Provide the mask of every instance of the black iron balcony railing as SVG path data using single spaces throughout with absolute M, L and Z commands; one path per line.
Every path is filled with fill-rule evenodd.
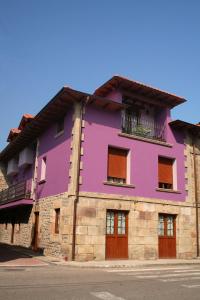
M 127 134 L 139 136 L 145 138 L 153 139 L 156 140 L 164 142 L 166 141 L 165 132 L 165 126 L 158 123 L 154 121 L 142 119 L 134 118 L 132 116 L 124 114 L 122 122 L 122 132 Z
M 26 181 L 22 181 L 24 182 L 18 183 L 9 187 L 8 188 L 1 191 L 0 192 L 0 205 L 8 203 L 14 201 L 22 199 L 30 199 L 30 191 L 28 188 L 27 182 Z

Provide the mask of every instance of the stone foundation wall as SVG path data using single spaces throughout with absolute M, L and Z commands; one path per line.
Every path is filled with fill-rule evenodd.
M 154 259 L 158 258 L 158 235 L 157 230 L 159 213 L 176 214 L 176 238 L 177 258 L 191 258 L 196 257 L 196 239 L 195 208 L 190 202 L 181 202 L 173 203 L 163 200 L 140 198 L 134 198 L 111 195 L 88 193 L 81 193 L 78 204 L 77 213 L 76 244 L 76 260 L 82 261 L 89 260 L 105 260 L 106 236 L 106 210 L 108 209 L 128 211 L 128 245 L 129 259 Z M 44 254 L 49 256 L 62 257 L 67 260 L 71 260 L 72 239 L 73 225 L 73 210 L 74 198 L 66 193 L 42 199 L 34 205 L 25 223 L 16 221 L 14 239 L 14 244 L 27 247 L 31 247 L 33 237 L 35 217 L 35 212 L 39 212 L 39 226 L 38 247 L 44 249 Z M 9 220 L 6 230 L 5 222 L 1 222 L 0 227 L 0 242 L 10 243 L 12 226 Z M 60 208 L 61 217 L 59 234 L 55 234 L 55 209 Z
M 50 256 L 61 257 L 71 260 L 72 227 L 73 221 L 73 199 L 69 198 L 67 193 L 50 197 L 42 199 L 35 203 L 34 204 L 32 209 L 29 213 L 29 216 L 24 223 L 24 221 L 17 218 L 19 212 L 14 209 L 12 211 L 12 215 L 8 212 L 2 210 L 0 214 L 0 242 L 5 243 L 11 244 L 12 222 L 15 223 L 14 236 L 14 245 L 18 245 L 26 247 L 32 247 L 32 243 L 34 235 L 35 212 L 39 212 L 38 244 L 38 247 L 44 250 L 44 254 Z M 55 234 L 55 209 L 60 208 L 61 217 L 60 222 L 60 227 L 59 234 Z
M 34 207 L 34 212 L 39 212 L 39 227 L 38 246 L 44 249 L 44 254 L 49 256 L 64 257 L 66 260 L 71 259 L 71 249 L 72 237 L 73 203 L 73 199 L 67 197 L 69 196 L 65 193 L 54 196 L 42 199 L 41 198 Z M 58 235 L 55 232 L 55 209 L 57 209 L 60 208 L 60 227 Z
M 78 207 L 76 246 L 76 260 L 82 261 L 87 260 L 105 260 L 106 234 L 106 209 L 120 210 L 124 210 L 128 211 L 128 243 L 129 259 L 154 259 L 158 258 L 158 217 L 159 213 L 176 214 L 176 238 L 177 258 L 192 258 L 196 256 L 196 239 L 195 216 L 195 210 L 193 207 L 183 203 L 175 203 L 174 205 L 168 201 L 163 200 L 161 203 L 146 198 L 146 203 L 142 201 L 131 199 L 118 199 L 106 196 L 104 194 L 101 199 L 99 194 L 97 198 L 90 196 L 80 197 Z

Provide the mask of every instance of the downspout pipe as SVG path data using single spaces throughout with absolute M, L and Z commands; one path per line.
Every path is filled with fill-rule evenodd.
M 198 181 L 197 166 L 197 162 L 196 157 L 197 157 L 195 145 L 195 138 L 193 135 L 192 142 L 193 151 L 194 173 L 194 182 L 195 200 L 196 218 L 196 249 L 197 257 L 199 257 L 199 218 L 198 201 Z
M 74 201 L 73 214 L 73 224 L 72 243 L 72 258 L 73 262 L 75 260 L 76 244 L 76 232 L 77 214 L 77 206 L 79 198 L 79 185 L 80 171 L 81 153 L 81 144 L 82 128 L 83 112 L 85 107 L 89 100 L 89 96 L 88 95 L 85 102 L 84 99 L 81 103 L 80 114 L 80 123 L 78 137 L 79 137 L 77 151 L 77 162 L 78 160 L 76 174 L 77 174 L 76 179 L 75 197 Z

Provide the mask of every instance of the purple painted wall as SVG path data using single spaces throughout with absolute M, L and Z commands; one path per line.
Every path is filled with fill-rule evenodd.
M 71 150 L 70 147 L 71 140 L 72 122 L 72 109 L 67 112 L 65 119 L 64 130 L 63 134 L 55 138 L 56 132 L 56 123 L 54 124 L 40 136 L 39 141 L 38 171 L 37 178 L 37 198 L 41 198 L 65 192 L 68 190 L 69 176 L 69 166 Z M 46 182 L 40 183 L 41 166 L 42 158 L 46 156 Z
M 172 148 L 136 140 L 117 135 L 121 132 L 121 112 L 108 112 L 108 111 L 88 106 L 86 110 L 85 119 L 85 126 L 84 131 L 85 139 L 83 144 L 84 150 L 84 154 L 82 158 L 83 164 L 83 169 L 81 173 L 83 179 L 83 183 L 80 187 L 81 191 L 105 193 L 156 198 L 178 201 L 184 201 L 186 195 L 184 174 L 185 170 L 184 165 L 184 149 L 183 136 L 177 133 L 173 133 L 168 125 L 166 126 L 167 136 L 167 142 L 174 145 Z M 130 184 L 134 184 L 135 188 L 120 187 L 104 185 L 103 182 L 107 180 L 107 159 L 108 145 L 124 148 L 130 150 Z M 158 157 L 159 155 L 177 159 L 177 189 L 182 192 L 179 194 L 155 191 L 158 186 Z M 166 119 L 166 124 L 170 119 L 170 111 L 166 111 L 159 116 L 161 120 L 164 116 Z
M 117 102 L 120 103 L 122 103 L 122 93 L 121 95 L 120 91 L 116 90 L 114 90 L 110 92 L 106 95 L 106 98 Z

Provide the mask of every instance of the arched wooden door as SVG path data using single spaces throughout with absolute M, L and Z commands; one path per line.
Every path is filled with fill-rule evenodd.
M 108 210 L 106 216 L 106 259 L 127 259 L 128 257 L 128 212 L 126 211 L 120 211 Z

